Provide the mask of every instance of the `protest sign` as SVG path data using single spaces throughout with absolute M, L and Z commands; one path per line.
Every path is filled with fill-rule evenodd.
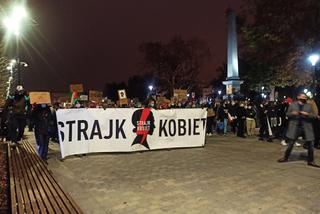
M 101 103 L 103 98 L 103 92 L 99 91 L 91 90 L 89 92 L 89 97 L 90 101 L 96 102 L 97 103 Z
M 188 94 L 187 90 L 181 89 L 174 89 L 174 97 L 178 97 L 179 100 L 188 99 L 187 93 Z
M 114 108 L 112 109 L 58 109 L 57 116 L 61 153 L 63 158 L 70 155 L 98 152 L 128 152 L 169 148 L 196 147 L 204 147 L 205 141 L 206 121 L 207 113 L 206 109 L 180 109 L 158 110 L 147 108 L 143 109 L 125 108 Z
M 123 88 L 122 90 L 118 90 L 118 92 L 119 100 L 124 99 L 126 99 L 127 98 L 126 93 L 126 92 Z
M 80 95 L 80 100 L 83 101 L 88 101 L 88 95 Z
M 73 84 L 71 85 L 70 86 L 70 92 L 83 92 L 84 91 L 83 88 L 83 84 Z
M 50 92 L 30 92 L 29 95 L 30 99 L 30 103 L 32 104 L 36 103 L 37 104 L 51 104 L 51 99 Z
M 119 103 L 120 106 L 124 105 L 128 105 L 128 103 L 129 103 L 127 98 L 123 98 L 125 99 L 121 99 L 120 98 Z

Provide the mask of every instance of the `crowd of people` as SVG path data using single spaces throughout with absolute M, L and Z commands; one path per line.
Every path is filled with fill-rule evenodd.
M 200 102 L 194 99 L 182 101 L 172 101 L 169 103 L 157 103 L 157 100 L 151 97 L 144 102 L 133 102 L 120 106 L 116 104 L 103 102 L 99 105 L 92 103 L 86 103 L 78 100 L 71 104 L 63 105 L 57 102 L 51 106 L 47 104 L 31 104 L 28 96 L 22 86 L 18 86 L 14 94 L 9 96 L 1 113 L 1 122 L 0 133 L 2 138 L 11 141 L 12 147 L 16 147 L 23 138 L 26 125 L 30 131 L 34 131 L 37 147 L 38 154 L 42 159 L 46 160 L 47 156 L 49 140 L 58 141 L 58 133 L 57 122 L 55 114 L 58 109 L 63 108 L 116 108 L 120 107 L 131 108 L 140 108 L 147 107 L 157 109 L 182 108 L 207 108 L 207 128 L 206 132 L 207 136 L 211 136 L 215 133 L 222 135 L 230 134 L 234 134 L 242 138 L 257 136 L 260 141 L 272 142 L 276 139 L 279 139 L 282 145 L 288 145 L 289 151 L 286 153 L 290 154 L 293 145 L 298 146 L 302 146 L 297 141 L 298 138 L 305 139 L 307 143 L 303 144 L 306 149 L 313 147 L 319 149 L 320 133 L 319 129 L 320 119 L 318 109 L 314 100 L 305 98 L 302 102 L 310 107 L 313 117 L 308 119 L 312 126 L 313 138 L 301 131 L 292 131 L 298 135 L 293 137 L 292 133 L 288 138 L 289 127 L 289 122 L 292 118 L 289 112 L 292 100 L 287 98 L 281 102 L 264 100 L 261 102 L 253 102 L 248 99 L 236 101 L 236 100 L 209 99 L 205 102 Z M 300 121 L 305 120 L 305 118 L 297 120 Z M 314 144 L 310 145 L 311 140 Z

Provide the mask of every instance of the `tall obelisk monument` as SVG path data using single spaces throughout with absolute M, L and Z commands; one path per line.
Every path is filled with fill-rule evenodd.
M 226 91 L 227 95 L 231 95 L 240 92 L 240 86 L 243 82 L 244 81 L 240 80 L 239 74 L 238 57 L 237 42 L 236 21 L 236 16 L 234 11 L 230 9 L 227 11 L 228 23 L 228 40 L 227 61 L 227 76 L 226 81 L 223 82 L 224 85 L 226 85 Z

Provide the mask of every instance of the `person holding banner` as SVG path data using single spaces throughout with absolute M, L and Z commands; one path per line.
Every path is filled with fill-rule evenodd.
M 314 167 L 320 167 L 314 161 L 314 148 L 313 141 L 315 140 L 313 126 L 313 120 L 316 119 L 317 115 L 315 115 L 310 104 L 307 101 L 307 97 L 305 93 L 300 93 L 297 97 L 298 101 L 295 102 L 290 105 L 287 112 L 287 117 L 289 118 L 289 122 L 287 131 L 286 136 L 288 139 L 288 146 L 283 158 L 282 158 L 277 161 L 281 163 L 283 162 L 287 162 L 292 151 L 295 142 L 300 136 L 304 136 L 306 142 L 308 146 L 308 165 Z
M 35 126 L 35 136 L 37 147 L 38 155 L 45 161 L 47 160 L 48 146 L 49 145 L 50 131 L 52 128 L 50 125 L 53 119 L 52 115 L 51 110 L 47 104 L 39 104 L 33 109 L 32 114 L 32 118 L 34 122 Z

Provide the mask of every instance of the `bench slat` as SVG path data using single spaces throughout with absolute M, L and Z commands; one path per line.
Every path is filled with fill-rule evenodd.
M 29 180 L 28 176 L 26 172 L 27 170 L 25 164 L 25 163 L 22 159 L 22 153 L 20 152 L 20 148 L 17 148 L 16 151 L 17 155 L 15 157 L 18 164 L 18 170 L 21 176 L 20 179 L 20 181 L 24 199 L 25 201 L 25 207 L 26 211 L 32 211 L 32 209 L 35 213 L 37 210 L 37 205 L 35 200 L 34 197 L 32 189 L 30 187 Z
M 30 157 L 35 155 L 26 150 L 27 149 L 23 146 L 25 145 L 21 145 L 23 149 L 24 153 L 24 155 L 27 157 L 26 162 L 27 160 L 29 165 L 32 173 L 33 177 L 37 184 L 37 187 L 45 206 L 48 213 L 53 213 L 56 211 L 60 211 L 59 207 L 54 203 L 52 203 L 52 200 L 54 200 L 50 192 L 46 190 L 46 185 L 47 185 L 42 177 L 43 173 L 42 171 L 38 169 L 37 165 L 39 165 L 40 164 L 36 162 Z
M 43 160 L 39 157 L 32 145 L 28 141 L 24 141 L 15 149 L 8 147 L 9 170 L 10 176 L 11 206 L 12 213 L 72 213 L 82 213 L 81 209 L 76 204 L 73 200 L 67 193 L 63 191 L 61 187 L 52 176 Z
M 60 207 L 63 209 L 64 213 L 77 213 L 77 210 L 73 208 L 72 203 L 70 203 L 71 197 L 66 196 L 65 194 L 52 176 L 49 172 L 46 165 L 44 163 L 41 159 L 35 152 L 34 148 L 32 147 L 30 143 L 26 142 L 25 141 L 25 145 L 29 150 L 29 151 L 34 153 L 35 154 L 33 157 L 34 159 L 38 159 L 34 161 L 39 161 L 39 167 L 45 170 L 41 170 L 44 172 L 44 177 L 45 177 L 49 180 L 46 180 L 50 183 L 49 187 L 51 187 L 51 190 L 55 192 L 55 198 L 57 201 Z
M 15 155 L 16 157 L 16 149 L 11 149 L 13 157 L 12 159 L 12 163 L 14 167 L 13 168 L 15 178 L 14 181 L 16 193 L 16 200 L 17 202 L 15 206 L 17 207 L 17 211 L 20 213 L 24 213 L 24 201 L 21 190 L 20 178 L 18 177 L 20 176 L 18 172 L 18 166 L 16 162 Z
M 55 198 L 57 201 L 60 207 L 63 209 L 64 213 L 69 213 L 67 212 L 74 213 L 82 213 L 75 203 L 73 201 L 71 197 L 64 192 L 58 183 L 57 183 L 48 170 L 47 167 L 40 157 L 36 154 L 35 150 L 29 142 L 25 141 L 25 142 L 24 146 L 30 150 L 28 151 L 33 153 L 35 154 L 31 157 L 37 160 L 34 161 L 38 161 L 40 167 L 44 174 L 43 177 L 47 178 L 47 182 L 48 181 L 50 185 L 48 185 L 54 193 L 55 194 Z
M 37 176 L 33 176 L 35 175 L 32 170 L 32 162 L 31 165 L 29 161 L 27 158 L 23 160 L 26 166 L 25 168 L 28 175 L 28 178 L 30 182 L 31 186 L 31 190 L 33 191 L 35 198 L 36 202 L 38 205 L 38 209 L 40 209 L 41 210 L 34 209 L 34 212 L 39 213 L 39 212 L 44 213 L 46 213 L 46 207 L 44 206 L 44 202 L 45 203 L 41 197 L 41 194 L 39 189 L 40 185 L 38 185 Z M 22 153 L 22 156 L 27 157 L 27 155 L 24 149 L 21 149 Z

